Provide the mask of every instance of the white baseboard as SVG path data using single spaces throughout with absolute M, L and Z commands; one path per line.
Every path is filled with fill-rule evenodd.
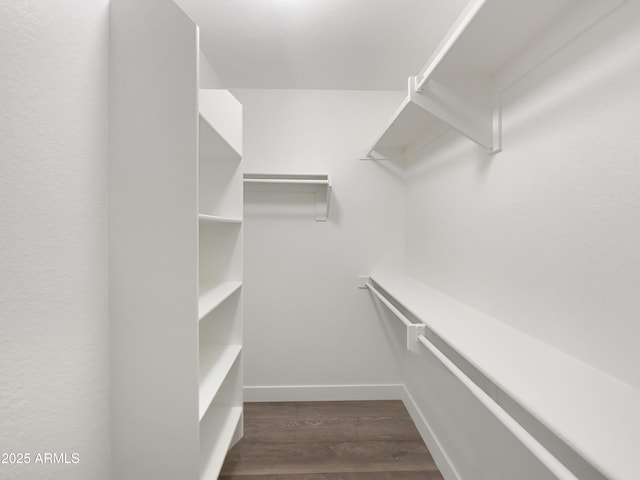
M 460 476 L 432 430 L 429 424 L 423 415 L 415 401 L 404 384 L 402 387 L 402 400 L 419 432 L 441 473 L 446 480 L 462 480 Z
M 372 385 L 323 385 L 279 386 L 245 386 L 243 390 L 245 402 L 304 401 L 336 401 L 359 400 L 403 400 L 406 390 L 402 384 L 376 384 Z

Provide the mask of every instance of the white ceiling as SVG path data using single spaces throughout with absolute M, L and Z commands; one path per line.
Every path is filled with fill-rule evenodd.
M 418 74 L 439 42 L 468 0 L 174 0 L 201 28 L 201 48 L 209 59 L 226 88 L 341 89 L 386 90 L 405 90 L 408 76 Z

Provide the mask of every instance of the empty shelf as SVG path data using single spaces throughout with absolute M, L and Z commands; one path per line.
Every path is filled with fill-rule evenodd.
M 199 214 L 199 221 L 209 223 L 223 223 L 242 224 L 242 218 L 233 217 L 217 216 L 205 214 Z
M 238 281 L 229 281 L 227 282 L 221 282 L 207 289 L 202 289 L 199 300 L 199 320 L 201 320 L 235 292 L 242 286 L 242 282 Z
M 404 160 L 451 127 L 485 149 L 490 154 L 501 152 L 501 93 L 533 68 L 542 63 L 575 39 L 625 0 L 614 0 L 607 2 L 569 0 L 471 0 L 433 54 L 420 75 L 409 78 L 408 94 L 368 151 L 367 159 Z
M 407 96 L 390 120 L 375 142 L 370 152 L 379 154 L 383 158 L 398 160 L 404 160 L 450 128 L 429 112 L 411 101 L 411 97 Z
M 199 419 L 201 420 L 205 414 L 233 366 L 240 353 L 242 347 L 239 345 L 230 345 L 228 346 L 212 346 L 208 350 L 200 352 L 200 377 L 199 400 Z
M 226 454 L 230 448 L 233 437 L 242 417 L 242 407 L 232 407 L 228 408 L 217 408 L 213 411 L 209 412 L 205 420 L 206 424 L 206 432 L 201 431 L 201 448 L 207 451 L 201 451 L 201 480 L 213 480 L 217 479 L 220 473 Z
M 394 274 L 374 274 L 370 278 L 415 317 L 512 399 L 607 478 L 629 480 L 640 478 L 640 458 L 636 453 L 640 440 L 640 392 L 631 386 L 567 354 L 508 325 L 498 321 L 406 275 Z

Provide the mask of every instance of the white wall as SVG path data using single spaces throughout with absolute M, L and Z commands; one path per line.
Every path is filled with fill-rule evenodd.
M 0 2 L 0 216 L 0 415 L 0 452 L 31 453 L 30 465 L 0 465 L 0 478 L 21 480 L 50 479 L 109 479 L 107 250 L 108 0 L 42 2 L 30 0 L 17 2 Z M 35 454 L 47 453 L 79 454 L 79 463 L 63 465 L 35 464 Z
M 244 358 L 245 386 L 257 386 L 398 384 L 401 378 L 383 326 L 375 321 L 374 306 L 367 291 L 357 290 L 357 275 L 368 273 L 379 264 L 397 266 L 403 264 L 404 230 L 403 204 L 404 194 L 401 179 L 388 174 L 385 166 L 358 160 L 402 98 L 402 93 L 392 92 L 273 90 L 236 90 L 235 94 L 244 105 L 244 170 L 251 173 L 329 173 L 333 189 L 329 218 L 327 223 L 314 221 L 312 195 L 245 192 Z
M 217 73 L 214 69 L 211 63 L 204 53 L 200 49 L 199 56 L 199 88 L 208 89 L 219 89 L 224 87 Z
M 434 287 L 639 388 L 640 384 L 639 314 L 640 253 L 640 136 L 640 35 L 638 2 L 630 2 L 509 90 L 505 97 L 504 122 L 504 151 L 493 158 L 484 157 L 470 142 L 450 133 L 414 159 L 408 169 L 406 259 L 408 272 Z M 464 479 L 475 480 L 499 478 L 538 479 L 552 477 L 528 466 L 531 458 L 454 383 L 427 359 L 413 360 L 406 380 Z

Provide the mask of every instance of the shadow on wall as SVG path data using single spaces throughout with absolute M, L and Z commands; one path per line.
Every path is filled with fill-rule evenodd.
M 509 103 L 538 89 L 545 89 L 545 81 L 551 81 L 552 87 L 539 96 L 547 101 L 528 105 L 527 109 L 519 109 L 521 116 L 509 118 L 510 133 L 514 134 L 520 130 L 528 131 L 532 126 L 544 124 L 544 119 L 550 117 L 561 120 L 565 117 L 569 120 L 575 119 L 575 105 L 582 105 L 585 110 L 593 111 L 599 100 L 593 96 L 593 92 L 600 91 L 604 93 L 602 98 L 605 104 L 611 102 L 611 96 L 606 94 L 610 89 L 609 85 L 614 84 L 625 78 L 631 80 L 628 86 L 631 91 L 637 90 L 637 84 L 633 84 L 632 79 L 637 78 L 638 63 L 630 58 L 630 52 L 638 50 L 627 48 L 618 49 L 617 55 L 611 55 L 610 45 L 614 43 L 627 46 L 637 43 L 633 34 L 637 29 L 637 19 L 640 14 L 640 3 L 626 1 L 588 29 L 590 34 L 583 34 L 557 51 L 507 88 L 502 94 Z M 594 65 L 582 75 L 579 82 L 575 82 L 575 72 L 583 70 L 583 64 Z M 633 11 L 626 12 L 627 8 Z
M 411 157 L 405 165 L 411 169 L 411 173 L 406 177 L 409 184 L 420 182 L 427 179 L 459 170 L 466 169 L 466 165 L 472 163 L 476 168 L 477 179 L 483 179 L 488 172 L 494 160 L 500 157 L 500 153 L 492 156 L 488 155 L 484 149 L 461 135 L 457 131 L 450 129 Z

